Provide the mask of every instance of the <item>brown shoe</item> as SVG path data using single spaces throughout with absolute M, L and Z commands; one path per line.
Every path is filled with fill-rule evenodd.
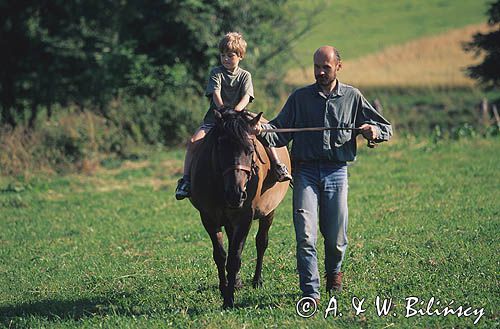
M 337 272 L 339 273 L 335 273 L 327 274 L 325 275 L 326 281 L 326 290 L 329 294 L 331 296 L 333 290 L 334 295 L 336 293 L 340 293 L 342 290 L 342 276 L 343 276 L 342 272 Z
M 314 301 L 316 305 L 316 307 L 319 307 L 320 303 L 320 298 L 313 297 L 309 296 L 304 296 L 301 298 L 307 298 L 307 300 L 314 300 Z

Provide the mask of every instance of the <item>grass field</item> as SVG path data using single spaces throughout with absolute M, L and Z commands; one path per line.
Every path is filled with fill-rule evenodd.
M 51 175 L 31 172 L 22 177 L 0 177 L 0 328 L 162 328 L 166 327 L 241 328 L 360 328 L 500 328 L 499 240 L 500 224 L 500 183 L 499 164 L 500 144 L 498 138 L 432 142 L 408 136 L 382 146 L 373 151 L 362 147 L 357 162 L 350 167 L 350 196 L 349 246 L 344 266 L 346 288 L 338 300 L 339 315 L 324 317 L 328 299 L 324 295 L 318 313 L 307 320 L 296 315 L 295 306 L 300 297 L 296 272 L 294 232 L 291 220 L 291 190 L 278 210 L 270 235 L 270 244 L 264 260 L 264 288 L 255 291 L 250 284 L 256 256 L 253 238 L 257 229 L 254 224 L 243 255 L 242 278 L 246 286 L 236 293 L 236 309 L 222 312 L 210 242 L 200 222 L 198 214 L 188 202 L 176 202 L 173 196 L 175 184 L 181 173 L 183 150 L 153 152 L 134 161 L 106 161 L 102 167 L 91 168 L 88 175 Z M 380 99 L 389 120 L 408 132 L 432 130 L 436 124 L 450 128 L 475 119 L 475 108 L 482 97 L 499 98 L 498 91 L 484 93 L 458 77 L 457 69 L 465 60 L 456 46 L 474 31 L 465 25 L 484 23 L 488 0 L 367 1 L 324 1 L 325 5 L 315 19 L 318 25 L 293 47 L 294 67 L 310 69 L 311 53 L 322 44 L 335 44 L 346 61 L 345 72 L 370 100 Z M 477 316 L 416 316 L 405 318 L 405 298 L 420 297 L 422 309 L 434 297 L 434 309 L 466 307 L 485 311 L 477 325 L 472 325 Z M 392 298 L 394 306 L 387 316 L 377 316 L 375 302 L 377 297 Z M 365 300 L 363 314 L 356 315 L 350 303 L 354 297 Z M 421 83 L 411 84 L 420 69 L 433 74 Z M 438 72 L 444 67 L 454 67 L 451 80 Z M 415 49 L 425 48 L 431 56 L 417 56 Z M 312 81 L 310 77 L 289 82 L 297 85 Z M 321 238 L 318 242 L 321 260 L 323 253 Z M 296 2 L 301 6 L 310 6 L 309 2 Z M 432 65 L 423 70 L 422 63 Z
M 304 320 L 295 313 L 295 303 L 300 297 L 295 269 L 295 247 L 292 223 L 290 192 L 280 207 L 270 234 L 270 243 L 264 266 L 264 288 L 253 290 L 250 284 L 255 258 L 254 242 L 250 237 L 243 255 L 242 277 L 246 287 L 236 293 L 236 310 L 222 311 L 210 243 L 197 214 L 188 202 L 175 202 L 173 195 L 175 180 L 179 177 L 183 152 L 173 151 L 154 154 L 151 158 L 123 163 L 121 167 L 111 163 L 91 176 L 75 175 L 52 177 L 33 174 L 29 177 L 0 178 L 0 325 L 9 328 L 151 328 L 176 327 L 241 328 L 282 327 L 386 328 L 431 328 L 472 327 L 477 316 L 417 316 L 405 318 L 405 298 L 416 295 L 426 304 L 433 296 L 444 306 L 484 308 L 484 314 L 475 328 L 499 327 L 499 279 L 500 177 L 498 164 L 500 149 L 499 139 L 480 139 L 432 144 L 426 140 L 406 139 L 384 144 L 374 151 L 362 148 L 357 162 L 350 167 L 350 203 L 349 246 L 344 268 L 346 287 L 337 302 L 341 316 L 323 318 L 327 305 L 324 296 L 317 315 Z M 377 296 L 393 299 L 394 307 L 389 316 L 377 317 L 374 304 Z M 365 298 L 366 313 L 355 316 L 351 303 L 352 297 Z

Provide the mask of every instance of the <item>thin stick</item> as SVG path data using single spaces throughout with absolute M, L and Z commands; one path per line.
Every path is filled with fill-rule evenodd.
M 281 128 L 263 129 L 262 132 L 272 132 L 281 133 L 300 132 L 323 131 L 330 130 L 345 130 L 358 131 L 362 130 L 360 128 L 340 127 L 309 127 L 305 128 Z

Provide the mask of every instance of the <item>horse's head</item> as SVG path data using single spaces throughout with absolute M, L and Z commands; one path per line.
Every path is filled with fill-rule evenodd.
M 218 167 L 222 174 L 224 189 L 224 198 L 228 207 L 233 208 L 241 208 L 247 198 L 247 183 L 252 178 L 253 164 L 253 157 L 255 150 L 255 146 L 254 141 L 255 137 L 252 133 L 254 127 L 258 123 L 262 113 L 254 117 L 245 111 L 238 112 L 231 110 L 226 110 L 222 112 L 215 111 L 216 125 L 213 129 L 216 137 L 216 147 Z

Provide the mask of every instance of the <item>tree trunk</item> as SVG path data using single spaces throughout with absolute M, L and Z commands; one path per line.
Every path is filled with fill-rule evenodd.
M 36 117 L 37 119 L 38 109 L 38 101 L 36 100 L 34 100 L 31 107 L 31 113 L 29 118 L 28 127 L 31 129 L 33 129 L 35 125 Z
M 15 103 L 14 86 L 14 82 L 10 76 L 3 76 L 1 84 L 3 89 L 0 96 L 1 98 L 1 124 L 9 124 L 12 128 L 16 127 L 16 122 L 12 112 Z
M 47 106 L 47 120 L 50 120 L 52 116 L 52 104 L 48 103 L 50 104 L 45 105 Z

